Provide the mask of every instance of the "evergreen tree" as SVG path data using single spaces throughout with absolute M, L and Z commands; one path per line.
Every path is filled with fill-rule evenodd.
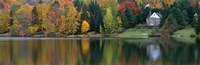
M 81 13 L 81 18 L 80 23 L 81 23 L 79 27 L 78 32 L 81 32 L 81 28 L 84 27 L 82 25 L 83 21 L 87 21 L 88 22 L 90 17 L 90 13 L 88 12 L 88 8 L 86 4 L 82 4 L 81 9 L 82 15 Z
M 125 29 L 132 27 L 134 27 L 136 25 L 137 21 L 137 20 L 132 11 L 126 6 L 126 8 L 125 12 L 124 12 L 127 18 L 127 21 L 124 21 L 124 28 L 127 28 Z
M 194 26 L 195 32 L 198 36 L 200 33 L 200 17 L 199 15 L 197 21 L 196 20 Z M 200 12 L 197 13 L 200 14 Z
M 190 4 L 189 3 L 187 0 L 177 0 L 176 3 L 178 8 L 180 8 L 182 10 L 186 10 Z M 187 5 L 186 6 L 186 4 L 187 4 Z
M 182 28 L 186 27 L 187 23 L 187 17 L 186 19 L 187 15 L 186 14 L 188 13 L 185 13 L 183 14 L 180 9 L 176 7 L 171 7 L 173 8 L 166 8 L 168 9 L 164 10 L 164 13 L 161 20 L 160 27 L 162 27 L 164 25 L 165 21 L 171 12 L 172 16 L 177 20 L 174 22 L 177 22 L 178 26 L 175 26 L 179 29 L 184 29 Z
M 142 18 L 144 23 L 147 23 L 145 22 L 147 17 L 148 17 L 149 13 L 151 10 L 151 8 L 147 7 L 148 8 L 144 8 L 143 12 L 144 10 L 144 13 L 142 13 Z
M 196 34 L 198 34 L 199 36 L 200 30 L 200 20 L 196 21 L 196 22 L 194 26 Z
M 189 17 L 187 17 L 189 20 L 189 22 L 192 22 L 192 20 L 194 16 L 194 15 L 197 11 L 197 8 L 192 6 L 188 6 L 190 7 L 187 7 L 186 11 L 188 15 L 187 16 Z
M 178 23 L 176 21 L 175 17 L 171 14 L 170 13 L 167 17 L 167 18 L 164 23 L 164 24 L 161 29 L 161 31 L 162 33 L 171 34 L 177 30 L 179 29 L 177 29 Z
M 104 20 L 103 18 L 105 29 L 105 33 L 108 34 L 113 34 L 111 33 L 115 32 L 115 25 L 116 27 L 115 22 L 113 18 L 112 12 L 110 6 L 109 9 L 108 7 L 105 15 L 104 16 Z
M 139 12 L 137 17 L 138 23 L 142 23 L 142 25 L 145 21 L 145 18 L 144 20 L 141 12 Z
M 170 10 L 172 9 L 169 8 L 167 8 L 163 10 L 163 14 L 161 19 L 160 26 L 161 27 L 164 25 L 165 21 L 170 13 L 171 13 Z
M 179 24 L 178 29 L 182 29 L 186 26 L 187 22 L 186 24 L 186 18 L 184 18 L 184 16 L 182 12 L 181 12 L 179 8 L 174 8 L 176 7 L 172 8 L 174 10 L 170 13 L 174 13 L 173 14 L 176 19 L 177 23 Z
M 127 18 L 125 14 L 126 13 L 123 13 L 119 11 L 118 10 L 118 14 L 121 19 L 122 23 L 122 27 L 125 28 L 126 26 L 124 25 L 127 25 Z
M 89 24 L 90 22 L 90 31 L 95 31 L 96 33 L 100 33 L 100 26 L 102 26 L 103 30 L 104 30 L 103 19 L 103 15 L 102 10 L 99 5 L 96 1 L 94 2 L 95 1 L 91 1 L 89 5 L 90 19 Z M 103 32 L 104 32 L 104 31 L 103 31 Z
M 197 21 L 198 23 L 198 15 L 196 16 L 194 16 L 192 24 L 191 24 L 193 28 L 195 25 Z
M 98 33 L 100 33 L 100 25 L 103 29 L 103 34 L 105 32 L 104 29 L 103 16 L 102 9 L 99 7 L 96 15 L 98 16 L 95 16 L 95 31 Z
M 90 2 L 88 7 L 89 7 L 90 16 L 92 17 L 89 18 L 90 22 L 89 20 L 90 27 L 90 31 L 94 31 L 94 19 L 93 21 L 94 17 L 94 10 L 95 6 L 94 8 L 95 3 L 92 1 Z
M 77 8 L 77 11 L 80 12 L 81 11 L 81 7 L 83 4 L 83 2 L 79 0 L 74 0 L 74 6 L 78 7 Z
M 35 6 L 32 11 L 32 24 L 35 25 L 33 24 L 38 24 L 37 21 L 37 20 L 38 14 L 37 16 L 38 12 L 37 14 L 37 8 Z

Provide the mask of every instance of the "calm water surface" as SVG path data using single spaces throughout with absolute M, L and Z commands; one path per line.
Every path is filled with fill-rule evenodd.
M 189 40 L 193 42 L 187 43 L 177 41 L 173 39 L 168 38 L 162 39 L 132 39 L 110 38 L 74 38 L 70 39 L 62 38 L 0 38 L 0 65 L 200 65 L 200 43 L 199 39 Z

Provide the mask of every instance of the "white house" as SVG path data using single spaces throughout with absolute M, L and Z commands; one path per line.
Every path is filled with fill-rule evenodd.
M 152 14 L 150 13 L 146 20 L 147 25 L 150 26 L 158 26 L 160 24 L 161 18 L 162 17 L 160 13 L 155 13 L 155 12 Z
M 198 14 L 196 13 L 195 12 L 194 17 L 198 17 Z

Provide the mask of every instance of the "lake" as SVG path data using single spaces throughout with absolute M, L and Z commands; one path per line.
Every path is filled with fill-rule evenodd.
M 192 42 L 184 42 L 184 39 L 179 39 L 179 40 L 171 38 L 157 38 L 139 39 L 135 39 L 113 38 L 17 38 L 3 37 L 5 38 L 0 38 L 0 65 L 200 65 L 200 41 L 199 39 L 195 39 L 189 40 Z

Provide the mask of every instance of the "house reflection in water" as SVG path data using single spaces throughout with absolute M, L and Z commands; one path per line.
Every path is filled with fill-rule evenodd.
M 157 44 L 151 44 L 147 46 L 147 56 L 149 57 L 150 61 L 156 62 L 161 56 L 161 50 L 159 45 Z

